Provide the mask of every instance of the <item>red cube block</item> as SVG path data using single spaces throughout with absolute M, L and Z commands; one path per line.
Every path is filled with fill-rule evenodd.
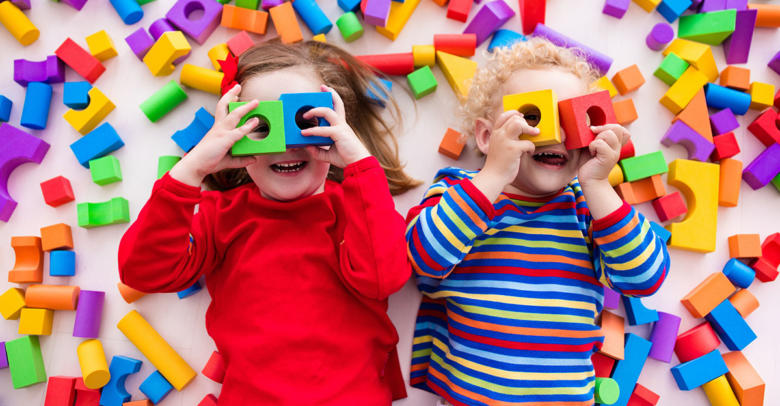
M 638 383 L 634 386 L 634 390 L 626 406 L 655 406 L 660 398 L 660 396 L 655 393 L 642 385 Z
M 608 356 L 598 352 L 594 352 L 591 357 L 591 360 L 594 367 L 595 372 L 595 376 L 600 377 L 610 377 L 616 360 Z
M 72 405 L 75 399 L 75 384 L 77 378 L 64 376 L 51 376 L 48 381 L 44 405 L 45 406 Z
M 734 156 L 740 152 L 740 148 L 735 136 L 734 132 L 729 132 L 724 134 L 714 136 L 713 141 L 715 148 L 712 153 L 710 158 L 714 161 L 719 161 L 723 159 L 730 158 Z
M 68 179 L 62 176 L 59 176 L 40 183 L 40 185 L 45 202 L 52 207 L 56 207 L 74 200 L 75 198 L 71 185 Z
M 633 144 L 631 140 L 629 139 L 621 148 L 619 160 L 635 156 L 635 149 Z
M 675 218 L 687 214 L 687 209 L 684 200 L 678 191 L 673 193 L 668 194 L 652 201 L 652 205 L 661 222 L 665 222 Z

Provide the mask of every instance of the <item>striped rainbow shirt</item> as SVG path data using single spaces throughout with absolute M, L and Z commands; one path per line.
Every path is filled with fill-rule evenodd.
M 594 401 L 594 370 L 589 357 L 604 341 L 595 320 L 602 308 L 603 284 L 630 296 L 648 296 L 658 290 L 669 268 L 669 255 L 665 245 L 642 215 L 627 204 L 603 219 L 593 221 L 576 178 L 556 196 L 542 201 L 503 193 L 492 205 L 470 180 L 477 172 L 446 167 L 437 174 L 436 181 L 427 191 L 421 204 L 411 210 L 408 216 L 407 242 L 409 254 L 423 298 L 416 322 L 411 370 L 411 385 L 440 395 L 454 405 L 592 405 Z

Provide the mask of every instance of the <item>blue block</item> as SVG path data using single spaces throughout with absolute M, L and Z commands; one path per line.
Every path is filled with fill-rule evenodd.
M 292 148 L 301 147 L 309 145 L 332 145 L 333 141 L 331 138 L 318 136 L 305 136 L 301 135 L 301 129 L 298 124 L 304 121 L 301 117 L 302 114 L 314 107 L 324 107 L 333 108 L 332 95 L 328 92 L 315 92 L 311 93 L 298 93 L 282 94 L 279 99 L 282 101 L 283 107 L 285 138 L 285 143 L 287 148 Z M 318 120 L 318 126 L 326 126 L 330 124 L 320 117 Z
M 361 1 L 362 0 L 338 0 L 337 4 L 344 12 L 355 11 L 357 10 L 360 5 Z
M 30 82 L 27 87 L 20 125 L 32 129 L 40 130 L 45 129 L 47 124 L 51 102 L 52 94 L 52 88 L 50 84 L 42 82 Z
M 651 221 L 650 224 L 652 229 L 655 233 L 657 235 L 666 243 L 668 244 L 668 242 L 671 236 L 671 232 L 669 231 L 661 225 L 655 222 Z
M 193 285 L 186 289 L 181 291 L 177 292 L 179 299 L 183 299 L 192 295 L 198 292 L 202 289 L 202 287 L 199 281 L 196 281 Z
M 176 132 L 171 138 L 178 146 L 186 152 L 189 152 L 205 135 L 211 128 L 216 120 L 205 108 L 201 107 L 195 114 L 193 121 L 185 128 Z
M 70 108 L 76 110 L 81 110 L 86 108 L 89 104 L 89 97 L 88 92 L 91 90 L 92 86 L 88 81 L 80 81 L 78 82 L 65 82 L 63 89 L 63 103 Z
M 328 33 L 332 28 L 333 24 L 327 17 L 317 3 L 313 0 L 295 0 L 292 5 L 295 10 L 310 30 L 313 35 Z
M 370 82 L 370 86 L 367 90 L 366 95 L 372 102 L 382 107 L 385 107 L 386 100 L 388 99 L 390 94 L 392 90 L 393 82 L 382 78 L 377 78 L 383 87 L 381 88 L 373 81 Z
M 688 9 L 692 5 L 692 0 L 663 0 L 656 9 L 669 23 L 672 23 L 680 17 L 682 13 Z
M 102 392 L 100 398 L 99 405 L 104 406 L 112 406 L 121 405 L 131 399 L 131 395 L 125 390 L 125 381 L 128 375 L 139 372 L 143 361 L 132 358 L 123 356 L 113 356 L 109 367 L 110 377 L 110 381 L 102 388 Z
M 136 0 L 109 0 L 119 16 L 126 25 L 131 25 L 142 19 L 144 13 L 140 6 Z
M 13 104 L 11 100 L 4 96 L 0 94 L 0 122 L 8 122 L 10 118 L 10 114 L 12 109 Z
M 159 371 L 155 371 L 144 380 L 139 387 L 140 391 L 144 393 L 151 402 L 155 404 L 159 403 L 173 388 L 171 384 L 161 375 Z
M 68 250 L 52 250 L 50 253 L 50 262 L 49 260 L 50 268 L 50 276 L 75 276 L 75 252 Z
M 752 283 L 755 278 L 755 272 L 752 268 L 735 258 L 731 258 L 727 263 L 722 271 L 724 274 L 734 285 L 744 289 L 748 288 Z
M 652 346 L 651 342 L 643 338 L 632 333 L 626 333 L 625 338 L 624 360 L 617 360 L 611 377 L 617 382 L 620 390 L 619 398 L 612 406 L 626 406 L 640 375 L 650 350 Z
M 727 373 L 728 369 L 719 351 L 716 349 L 711 352 L 693 360 L 677 365 L 671 369 L 672 374 L 678 386 L 682 390 L 690 390 L 696 388 L 721 376 Z
M 90 160 L 98 158 L 108 154 L 124 146 L 124 143 L 110 123 L 106 122 L 99 126 L 89 133 L 70 145 L 70 147 L 80 164 L 88 169 Z
M 710 323 L 713 328 L 718 334 L 722 341 L 730 350 L 735 351 L 743 349 L 757 338 L 757 336 L 729 300 L 725 300 L 709 313 L 705 317 Z
M 640 298 L 624 296 L 621 297 L 625 308 L 627 317 L 631 326 L 640 325 L 658 321 L 658 311 L 646 308 L 642 303 Z
M 717 109 L 721 109 L 730 108 L 733 113 L 739 115 L 744 115 L 749 109 L 751 102 L 751 96 L 748 94 L 740 91 L 717 85 L 718 84 L 708 83 L 705 89 L 706 102 L 709 107 Z
M 488 46 L 488 51 L 493 52 L 494 48 L 499 47 L 503 47 L 510 46 L 515 43 L 525 41 L 528 39 L 525 36 L 512 30 L 504 29 L 499 29 L 494 33 Z

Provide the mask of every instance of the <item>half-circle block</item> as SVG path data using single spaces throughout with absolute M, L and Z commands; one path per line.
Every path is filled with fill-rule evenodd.
M 131 395 L 125 390 L 125 381 L 128 375 L 139 372 L 143 361 L 132 358 L 123 356 L 113 356 L 109 369 L 111 378 L 107 384 L 103 387 L 100 399 L 100 405 L 120 405 L 125 402 L 130 401 Z
M 85 135 L 94 129 L 115 107 L 114 103 L 97 88 L 93 87 L 88 91 L 89 103 L 86 108 L 79 110 L 69 109 L 62 117 L 76 130 L 83 135 Z
M 25 163 L 32 162 L 39 164 L 47 153 L 50 145 L 39 138 L 31 135 L 6 123 L 0 124 L 0 145 L 4 145 L 0 150 L 0 221 L 7 222 L 18 204 L 12 199 L 8 190 L 8 181 L 12 172 L 20 165 Z
M 688 214 L 682 221 L 670 224 L 667 229 L 673 234 L 668 244 L 673 247 L 702 252 L 711 252 L 715 250 L 716 242 L 719 179 L 720 173 L 719 166 L 715 164 L 681 159 L 676 159 L 669 165 L 668 184 L 677 188 L 681 191 L 687 200 Z
M 675 122 L 669 129 L 661 141 L 663 145 L 669 147 L 675 144 L 679 144 L 686 148 L 688 155 L 688 159 L 704 162 L 708 161 L 711 154 L 715 147 L 713 143 L 695 131 L 681 120 Z
M 166 14 L 166 18 L 170 23 L 195 40 L 198 44 L 202 45 L 214 31 L 219 24 L 222 7 L 219 2 L 212 0 L 178 0 L 170 10 Z M 202 12 L 198 18 L 190 18 L 197 11 Z
M 172 137 L 171 137 L 176 144 L 186 152 L 189 152 L 205 135 L 211 128 L 213 126 L 215 119 L 205 108 L 201 107 L 195 114 L 193 121 L 188 126 L 181 130 L 176 131 Z
M 14 81 L 22 86 L 26 86 L 30 82 L 60 83 L 64 81 L 65 75 L 65 64 L 55 55 L 51 55 L 42 61 L 31 61 L 23 59 L 18 59 L 14 60 Z

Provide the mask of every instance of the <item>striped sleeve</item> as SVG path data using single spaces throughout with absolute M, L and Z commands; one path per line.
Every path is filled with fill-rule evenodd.
M 670 263 L 670 257 L 665 243 L 653 230 L 644 216 L 625 202 L 619 209 L 604 218 L 592 221 L 591 228 L 594 246 L 595 270 L 597 276 L 604 285 L 614 289 L 626 296 L 642 297 L 651 295 L 659 289 L 667 274 Z

